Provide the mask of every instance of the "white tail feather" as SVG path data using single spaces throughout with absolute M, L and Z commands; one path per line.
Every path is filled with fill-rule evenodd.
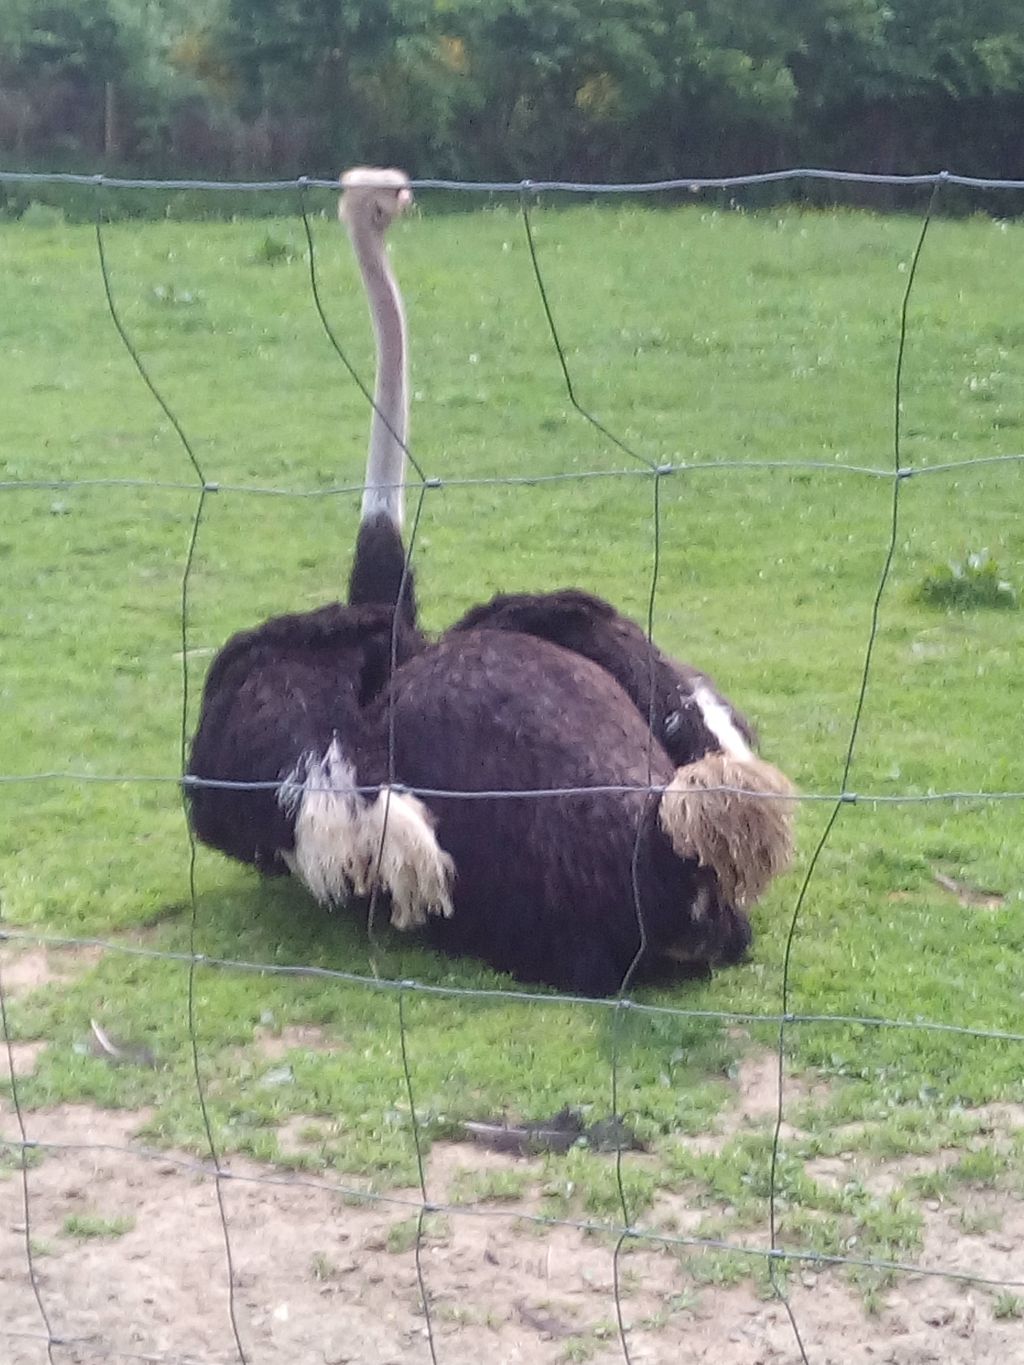
M 283 809 L 294 816 L 295 850 L 285 860 L 319 903 L 332 904 L 371 894 L 377 886 L 391 895 L 391 924 L 402 930 L 424 925 L 429 915 L 452 916 L 451 884 L 455 870 L 451 859 L 438 844 L 429 811 L 416 797 L 384 787 L 372 801 L 355 791 L 355 774 L 335 738 L 322 757 L 307 753 L 283 782 L 278 796 Z

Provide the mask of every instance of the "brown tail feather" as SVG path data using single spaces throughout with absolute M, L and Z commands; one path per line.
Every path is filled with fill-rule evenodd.
M 724 897 L 740 909 L 751 904 L 761 895 L 773 877 L 789 868 L 793 854 L 793 821 L 795 788 L 780 770 L 757 758 L 739 758 L 715 752 L 677 769 L 673 780 L 661 798 L 659 817 L 661 826 L 679 857 L 693 858 L 716 873 Z

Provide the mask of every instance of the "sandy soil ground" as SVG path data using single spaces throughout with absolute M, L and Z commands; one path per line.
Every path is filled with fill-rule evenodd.
M 452 1365 L 559 1365 L 577 1360 L 645 1365 L 681 1361 L 723 1365 L 801 1365 L 803 1358 L 784 1304 L 760 1298 L 754 1285 L 697 1284 L 671 1249 L 651 1242 L 627 1242 L 619 1262 L 619 1294 L 629 1356 L 623 1350 L 617 1323 L 612 1239 L 570 1226 L 542 1227 L 521 1215 L 537 1212 L 537 1201 L 475 1205 L 429 1219 L 419 1264 L 430 1309 L 428 1330 L 410 1230 L 420 1205 L 417 1190 L 398 1190 L 389 1200 L 366 1203 L 341 1197 L 335 1185 L 232 1157 L 220 1182 L 209 1165 L 173 1152 L 145 1150 L 134 1137 L 148 1115 L 65 1105 L 24 1115 L 30 1140 L 50 1147 L 28 1168 L 28 1223 L 17 1153 L 0 1147 L 0 1361 L 13 1365 L 89 1365 L 93 1362 L 145 1360 L 167 1365 L 223 1365 L 240 1359 L 230 1312 L 247 1362 L 257 1365 L 397 1365 L 415 1361 Z M 802 1266 L 789 1278 L 789 1301 L 810 1365 L 1005 1365 L 1024 1360 L 1024 1320 L 995 1314 L 1000 1291 L 939 1277 L 903 1275 L 872 1314 L 841 1271 Z M 925 1202 L 921 1264 L 1009 1282 L 1024 1282 L 1024 1200 L 1003 1191 L 964 1190 L 955 1200 Z M 777 1076 L 775 1056 L 751 1055 L 740 1066 L 734 1103 L 720 1118 L 717 1133 L 693 1141 L 705 1147 L 774 1115 Z M 956 1152 L 875 1164 L 852 1153 L 811 1163 L 809 1174 L 822 1183 L 860 1179 L 879 1194 L 956 1158 Z M 524 1168 L 524 1159 L 465 1144 L 435 1143 L 427 1164 L 427 1189 L 441 1203 L 467 1174 Z M 11 997 L 55 978 L 54 961 L 40 950 L 7 960 L 4 985 Z M 691 1232 L 704 1214 L 681 1193 L 661 1196 L 642 1224 Z M 989 1106 L 992 1128 L 1005 1133 L 1024 1125 L 1024 1108 Z M 30 1073 L 41 1044 L 19 1044 L 12 1050 L 16 1073 Z M 0 1137 L 17 1138 L 16 1116 L 8 1099 L 0 1099 Z M 232 1299 L 218 1189 L 226 1219 L 234 1274 Z M 92 1236 L 72 1235 L 67 1219 L 93 1219 Z M 267 1057 L 299 1039 L 266 1039 Z M 747 1236 L 748 1245 L 765 1245 L 764 1232 Z M 29 1274 L 28 1240 L 40 1307 Z M 0 1047 L 0 1076 L 7 1071 L 6 1049 Z M 54 1340 L 49 1357 L 44 1313 Z
M 31 1138 L 63 1146 L 29 1169 L 29 1223 L 38 1288 L 55 1337 L 67 1343 L 52 1351 L 59 1365 L 109 1358 L 214 1365 L 239 1359 L 230 1321 L 225 1243 L 213 1175 L 172 1154 L 125 1151 L 144 1115 L 63 1106 L 27 1115 Z M 432 1358 L 407 1222 L 416 1209 L 415 1191 L 396 1192 L 408 1204 L 351 1204 L 332 1192 L 249 1162 L 231 1161 L 232 1178 L 221 1182 L 235 1274 L 234 1311 L 247 1359 L 272 1365 L 387 1365 Z M 486 1205 L 449 1215 L 428 1235 L 421 1258 L 437 1361 L 444 1365 L 476 1365 L 482 1356 L 501 1362 L 623 1361 L 616 1323 L 611 1244 L 575 1228 L 542 1229 L 515 1216 L 518 1205 Z M 906 1278 L 885 1296 L 883 1311 L 871 1316 L 838 1272 L 801 1272 L 790 1279 L 791 1306 L 813 1365 L 1005 1365 L 1024 1358 L 1024 1323 L 994 1317 L 995 1293 L 930 1277 Z M 718 1365 L 780 1365 L 801 1360 L 787 1313 L 779 1302 L 761 1300 L 751 1286 L 693 1288 L 670 1251 L 638 1245 L 620 1259 L 621 1298 L 632 1362 L 713 1361 Z M 15 1365 L 46 1362 L 45 1329 L 27 1274 L 22 1180 L 15 1171 L 0 1181 L 0 1357 Z M 946 1206 L 927 1212 L 923 1264 L 1020 1280 L 1024 1206 L 1001 1198 L 999 1231 L 965 1236 Z M 445 1190 L 461 1171 L 521 1164 L 517 1157 L 439 1143 L 430 1157 L 427 1189 Z M 75 1237 L 65 1230 L 65 1219 L 74 1214 L 133 1221 L 121 1235 Z M 4 1134 L 14 1126 L 9 1108 L 1 1115 Z

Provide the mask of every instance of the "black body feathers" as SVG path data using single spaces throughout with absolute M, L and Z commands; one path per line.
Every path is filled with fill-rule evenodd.
M 653 644 L 638 624 L 621 614 L 605 600 L 574 588 L 543 594 L 500 595 L 470 610 L 452 629 L 451 633 L 484 628 L 523 633 L 561 645 L 601 666 L 619 684 L 677 767 L 699 756 L 703 725 L 691 699 L 694 687 L 703 682 L 722 702 L 749 746 L 756 749 L 756 735 L 750 723 L 720 693 L 709 676 L 666 655 Z
M 358 532 L 356 549 L 348 587 L 348 600 L 353 606 L 368 605 L 398 605 L 399 615 L 405 628 L 410 630 L 415 627 L 417 612 L 412 568 L 407 563 L 400 531 L 385 513 L 378 513 L 361 522 Z

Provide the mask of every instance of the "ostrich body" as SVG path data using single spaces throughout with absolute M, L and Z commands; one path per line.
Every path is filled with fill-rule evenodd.
M 739 755 L 756 750 L 756 735 L 748 720 L 732 706 L 706 674 L 661 652 L 636 622 L 622 615 L 607 601 L 575 588 L 540 594 L 501 595 L 475 607 L 450 629 L 450 634 L 483 628 L 527 634 L 562 646 L 597 663 L 618 682 L 676 766 L 693 761 L 692 723 L 695 690 L 700 686 L 724 708 L 727 723 L 723 728 L 722 747 Z
M 473 955 L 519 978 L 597 997 L 618 991 L 635 957 L 641 975 L 670 964 L 689 963 L 690 970 L 737 962 L 752 937 L 745 908 L 785 859 L 789 836 L 787 802 L 732 796 L 733 811 L 719 803 L 711 837 L 690 825 L 693 808 L 689 786 L 618 683 L 599 664 L 548 641 L 504 631 L 466 629 L 417 654 L 395 672 L 389 688 L 367 708 L 358 767 L 364 781 L 386 781 L 390 768 L 398 782 L 420 790 L 442 847 L 455 866 L 452 916 L 427 922 L 428 941 L 448 953 Z M 686 732 L 695 768 L 720 746 L 698 705 L 687 711 Z M 742 762 L 742 783 L 783 798 L 790 789 L 780 773 L 753 759 Z M 718 837 L 723 818 L 738 839 L 728 848 Z M 430 790 L 525 795 L 439 796 Z M 734 815 L 755 806 L 753 824 Z M 550 789 L 573 789 L 554 795 L 530 795 Z

